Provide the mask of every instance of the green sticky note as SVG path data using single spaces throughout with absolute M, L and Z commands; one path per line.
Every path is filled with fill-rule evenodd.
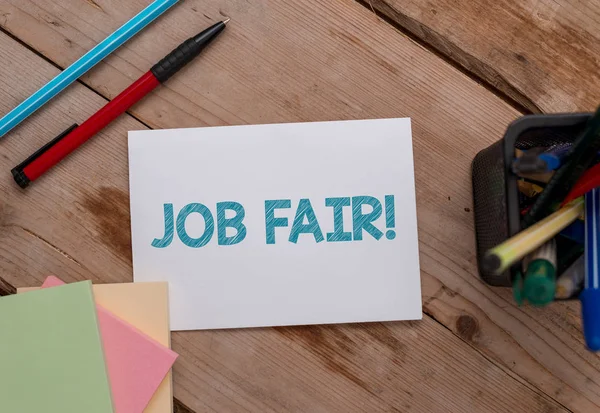
M 63 413 L 74 412 L 97 413 L 113 413 L 113 408 L 91 285 L 89 281 L 0 298 L 0 410 L 8 412 L 33 413 Z

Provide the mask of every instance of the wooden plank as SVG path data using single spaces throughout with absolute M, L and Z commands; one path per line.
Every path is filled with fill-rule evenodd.
M 526 387 L 483 357 L 429 317 L 422 322 L 359 325 L 178 333 L 173 335 L 173 348 L 182 355 L 175 368 L 175 389 L 177 397 L 193 411 L 324 411 L 387 411 L 391 409 L 423 411 L 444 410 L 462 412 L 472 407 L 489 411 L 509 411 L 525 404 L 535 411 L 566 411 L 550 399 Z M 6 179 L 0 184 L 4 197 L 0 243 L 0 273 L 4 279 L 19 286 L 39 284 L 47 274 L 58 274 L 67 282 L 89 278 L 97 282 L 130 280 L 129 250 L 124 136 L 127 130 L 145 128 L 130 117 L 123 117 L 100 137 L 24 194 Z M 103 103 L 103 99 L 80 85 L 75 85 L 66 96 L 56 101 L 33 122 L 29 122 L 3 142 L 4 166 L 17 162 L 33 141 L 41 142 L 42 128 L 59 129 L 62 121 L 70 116 L 84 116 Z M 20 67 L 32 67 L 34 83 L 55 73 L 55 70 L 2 34 L 0 38 L 0 57 L 4 60 L 13 55 L 12 63 L 0 68 L 1 90 L 20 88 Z M 460 390 L 453 382 L 454 374 L 464 378 Z M 99 175 L 89 182 L 90 173 Z
M 509 295 L 483 285 L 476 277 L 470 191 L 469 164 L 475 153 L 500 137 L 504 129 L 519 113 L 435 56 L 410 41 L 356 3 L 350 1 L 312 2 L 227 2 L 188 0 L 85 78 L 86 83 L 106 96 L 113 96 L 171 48 L 209 22 L 199 15 L 205 14 L 214 21 L 222 14 L 232 16 L 235 23 L 206 55 L 131 112 L 146 123 L 157 127 L 413 116 L 419 225 L 425 309 L 467 343 L 490 359 L 515 380 L 536 386 L 572 410 L 589 411 L 600 406 L 598 385 L 588 378 L 598 374 L 597 359 L 584 351 L 577 331 L 558 336 L 567 349 L 556 345 L 556 337 L 536 320 L 538 314 L 529 309 L 515 310 Z M 377 396 L 359 391 L 357 381 L 372 382 L 374 373 L 390 365 L 389 357 L 365 360 L 364 350 L 377 343 L 356 347 L 347 367 L 360 381 L 336 374 L 331 388 L 311 387 L 310 375 L 282 376 L 283 359 L 263 360 L 257 349 L 244 350 L 244 342 L 268 352 L 271 346 L 285 353 L 290 346 L 308 347 L 297 337 L 263 330 L 253 331 L 176 334 L 187 363 L 175 371 L 179 398 L 197 411 L 219 406 L 220 410 L 261 410 L 248 402 L 266 399 L 279 411 L 305 410 L 314 392 L 315 405 L 333 411 L 354 406 L 375 409 L 394 406 L 404 385 L 396 379 Z M 35 234 L 54 245 L 103 281 L 131 279 L 127 221 L 125 130 L 142 127 L 126 119 L 105 132 L 105 139 L 92 142 L 23 196 L 10 196 L 11 223 L 27 228 L 36 221 Z M 29 1 L 0 2 L 3 27 L 63 67 L 71 61 L 65 58 L 79 42 L 96 42 L 147 3 L 135 0 L 125 4 L 95 0 L 102 11 L 79 2 L 66 7 L 47 1 Z M 40 124 L 58 134 L 60 119 L 83 119 L 92 109 L 87 98 L 74 104 L 70 93 L 15 131 L 7 142 L 28 135 L 28 147 L 13 146 L 12 160 L 20 159 L 42 143 Z M 0 87 L 4 112 L 36 86 L 13 89 L 21 80 Z M 312 358 L 302 372 L 329 376 L 328 366 L 320 354 L 310 353 Z M 434 355 L 435 339 L 422 334 L 416 348 Z M 272 377 L 254 387 L 252 376 L 269 362 L 267 371 Z M 403 323 L 386 325 L 396 337 L 408 334 Z M 336 343 L 326 360 L 343 356 L 343 344 Z M 29 262 L 17 260 L 20 274 L 29 273 Z M 363 332 L 343 332 L 360 344 Z M 99 176 L 82 189 L 77 185 L 95 173 Z M 228 348 L 221 358 L 213 354 L 215 346 Z M 456 370 L 459 377 L 472 375 L 471 368 Z M 449 362 L 453 354 L 442 352 L 441 364 Z M 228 404 L 233 392 L 241 406 Z M 301 388 L 291 396 L 286 386 Z M 20 209 L 20 203 L 32 203 L 27 211 Z M 339 334 L 325 329 L 325 338 Z M 418 376 L 402 376 L 411 383 Z M 208 379 L 205 370 L 210 361 L 211 370 Z M 20 76 L 17 64 L 12 78 Z M 59 104 L 72 105 L 66 112 Z M 10 282 L 23 282 L 23 278 L 12 278 Z M 269 394 L 277 394 L 277 401 L 271 400 Z M 470 402 L 460 407 L 468 412 Z M 72 203 L 64 205 L 65 194 Z M 248 356 L 254 364 L 246 367 Z M 39 29 L 44 36 L 32 35 Z
M 487 0 L 458 2 L 454 0 L 362 0 L 368 7 L 372 7 L 390 19 L 424 43 L 500 90 L 533 112 L 559 112 L 592 111 L 599 105 L 600 84 L 600 1 L 560 0 Z

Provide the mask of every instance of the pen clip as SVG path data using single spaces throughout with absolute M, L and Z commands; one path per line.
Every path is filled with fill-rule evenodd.
M 74 124 L 71 126 L 49 142 L 39 149 L 11 171 L 14 178 L 17 183 L 21 188 L 25 188 L 29 185 L 30 181 L 24 173 L 23 171 L 27 166 L 44 153 L 51 147 L 61 140 L 69 134 L 78 127 L 78 124 Z

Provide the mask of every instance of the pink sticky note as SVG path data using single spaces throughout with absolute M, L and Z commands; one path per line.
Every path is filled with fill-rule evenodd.
M 98 318 L 114 405 L 116 413 L 142 413 L 145 408 L 178 356 L 175 352 L 148 337 L 132 326 L 98 305 L 97 308 Z M 49 276 L 41 288 L 49 288 L 65 284 L 55 276 Z

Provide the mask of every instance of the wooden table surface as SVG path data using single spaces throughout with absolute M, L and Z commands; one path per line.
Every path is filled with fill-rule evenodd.
M 490 288 L 479 280 L 476 272 L 469 165 L 476 153 L 501 137 L 507 125 L 522 114 L 535 112 L 592 111 L 600 101 L 600 1 L 596 0 L 251 0 L 184 0 L 0 142 L 0 291 L 5 295 L 20 287 L 39 285 L 47 274 L 56 274 L 69 282 L 91 278 L 96 284 L 132 281 L 128 196 L 127 131 L 144 129 L 411 116 L 413 121 L 424 317 L 421 322 L 408 322 L 173 333 L 173 348 L 181 355 L 174 369 L 175 407 L 178 412 L 588 412 L 600 410 L 600 358 L 584 349 L 577 302 L 557 303 L 543 309 L 517 308 L 508 289 Z M 0 0 L 0 114 L 7 112 L 144 7 L 151 0 Z M 25 192 L 18 189 L 10 177 L 10 169 L 72 123 L 83 121 L 179 43 L 225 15 L 233 19 L 226 32 L 204 55 Z

